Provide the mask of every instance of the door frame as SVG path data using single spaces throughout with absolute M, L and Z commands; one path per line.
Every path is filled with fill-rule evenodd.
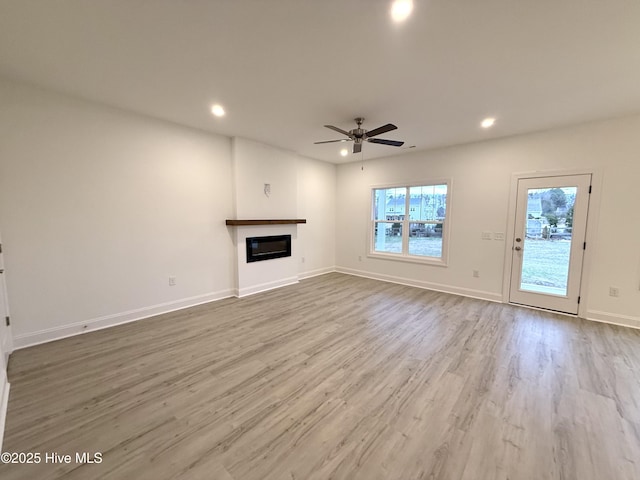
M 513 258 L 511 247 L 514 243 L 514 236 L 518 184 L 519 180 L 524 179 L 590 174 L 592 178 L 592 192 L 589 199 L 589 211 L 587 220 L 585 240 L 587 247 L 584 253 L 580 289 L 580 301 L 577 317 L 585 318 L 588 307 L 588 291 L 592 260 L 598 223 L 602 185 L 602 168 L 588 168 L 561 170 L 550 170 L 512 173 L 507 216 L 507 230 L 505 236 L 505 244 L 502 297 L 502 303 L 509 303 L 511 277 Z M 568 313 L 556 312 L 563 315 L 576 316 Z M 530 307 L 517 305 L 535 309 L 538 307 Z
M 5 269 L 5 273 L 2 274 L 2 281 L 0 281 L 0 294 L 3 298 L 4 302 L 4 311 L 0 311 L 0 353 L 4 354 L 5 367 L 8 368 L 8 361 L 9 355 L 14 351 L 12 328 L 5 325 L 5 316 L 10 316 L 9 302 L 6 283 L 6 275 L 7 277 L 4 261 L 4 253 L 0 250 L 0 269 Z M 0 236 L 0 244 L 2 244 L 2 240 Z

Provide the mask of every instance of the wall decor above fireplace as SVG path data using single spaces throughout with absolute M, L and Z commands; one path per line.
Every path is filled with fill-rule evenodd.
M 246 253 L 247 263 L 291 256 L 291 235 L 279 235 L 273 236 L 250 237 L 246 238 Z

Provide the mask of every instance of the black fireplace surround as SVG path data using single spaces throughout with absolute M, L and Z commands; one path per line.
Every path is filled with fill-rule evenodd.
M 279 235 L 275 236 L 246 237 L 246 249 L 247 263 L 291 256 L 291 235 Z

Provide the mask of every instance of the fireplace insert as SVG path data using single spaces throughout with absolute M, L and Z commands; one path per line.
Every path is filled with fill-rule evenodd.
M 291 256 L 291 235 L 280 235 L 276 236 L 250 237 L 246 238 L 246 249 L 247 263 Z

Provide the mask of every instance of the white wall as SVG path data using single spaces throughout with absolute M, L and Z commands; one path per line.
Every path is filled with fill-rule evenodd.
M 15 343 L 18 347 L 230 295 L 233 287 L 233 241 L 223 222 L 232 215 L 231 168 L 231 143 L 230 139 L 12 83 L 0 82 L 0 225 L 3 235 Z M 176 286 L 169 287 L 168 275 L 176 276 Z
M 233 159 L 235 206 L 235 218 L 242 219 L 257 219 L 296 218 L 297 212 L 297 175 L 296 171 L 298 156 L 292 153 L 250 140 L 236 137 L 233 140 Z M 269 196 L 264 194 L 264 183 L 271 184 L 271 192 Z
M 359 164 L 339 165 L 337 189 L 337 232 L 336 263 L 342 271 L 382 278 L 501 301 L 506 242 L 481 240 L 481 231 L 506 232 L 512 175 L 523 172 L 592 169 L 600 174 L 602 185 L 595 185 L 599 205 L 594 205 L 590 216 L 592 239 L 587 251 L 587 291 L 582 293 L 586 302 L 586 317 L 640 326 L 640 223 L 637 216 L 640 203 L 640 115 L 523 136 L 410 154 L 366 162 L 362 172 Z M 449 267 L 442 267 L 366 258 L 371 185 L 425 181 L 450 177 L 453 182 L 451 199 Z M 620 287 L 620 298 L 608 297 L 609 285 Z M 473 269 L 480 271 L 480 278 L 472 278 Z
M 337 165 L 302 157 L 298 158 L 298 217 L 307 219 L 307 223 L 298 229 L 299 261 L 299 275 L 303 278 L 335 270 L 336 220 L 336 185 Z

